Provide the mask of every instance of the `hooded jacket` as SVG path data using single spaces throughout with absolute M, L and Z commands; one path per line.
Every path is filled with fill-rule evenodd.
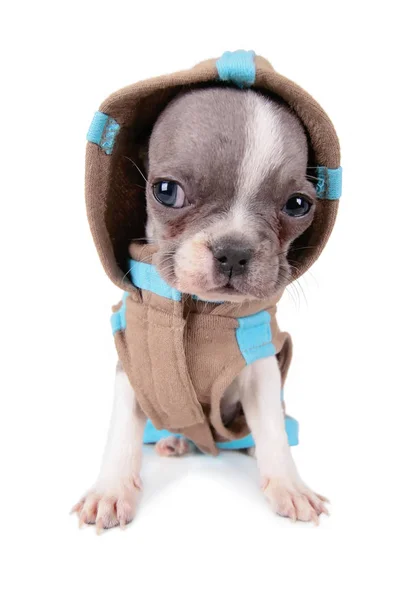
M 279 297 L 261 301 L 250 301 L 242 305 L 230 302 L 210 303 L 175 290 L 162 280 L 151 260 L 158 247 L 144 244 L 133 245 L 133 257 L 127 255 L 131 240 L 145 236 L 145 196 L 137 172 L 130 168 L 126 156 L 141 165 L 139 149 L 150 134 L 157 117 L 170 101 L 183 90 L 212 85 L 226 85 L 253 89 L 278 96 L 291 107 L 303 124 L 309 140 L 309 172 L 315 176 L 317 200 L 313 223 L 291 246 L 288 257 L 298 265 L 293 280 L 303 274 L 319 256 L 328 239 L 334 224 L 341 190 L 340 145 L 330 120 L 316 101 L 297 85 L 276 72 L 269 62 L 250 51 L 226 52 L 221 58 L 206 61 L 189 70 L 133 84 L 111 95 L 95 114 L 87 136 L 86 183 L 87 213 L 94 241 L 104 268 L 110 279 L 124 291 L 123 301 L 114 308 L 111 322 L 119 358 L 135 391 L 139 404 L 149 419 L 145 432 L 145 442 L 153 442 L 172 432 L 188 437 L 203 451 L 217 455 L 219 447 L 243 448 L 254 444 L 240 407 L 224 423 L 221 413 L 221 400 L 224 392 L 245 366 L 261 358 L 276 354 L 284 383 L 292 354 L 291 336 L 280 331 L 276 319 L 276 307 Z M 286 416 L 286 428 L 290 444 L 297 444 L 297 422 Z

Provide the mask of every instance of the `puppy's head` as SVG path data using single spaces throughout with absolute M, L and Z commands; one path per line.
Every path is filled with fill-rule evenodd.
M 155 264 L 162 277 L 172 286 L 185 293 L 195 294 L 204 299 L 238 301 L 255 298 L 268 298 L 280 292 L 291 279 L 291 268 L 287 256 L 291 243 L 309 227 L 314 217 L 315 189 L 306 177 L 308 152 L 306 136 L 298 119 L 288 108 L 255 92 L 220 88 L 211 88 L 186 93 L 170 103 L 155 124 L 149 142 L 146 198 L 147 202 L 147 238 L 159 246 Z

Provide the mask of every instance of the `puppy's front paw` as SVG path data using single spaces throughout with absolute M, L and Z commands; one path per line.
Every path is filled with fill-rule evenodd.
M 298 520 L 303 521 L 312 521 L 318 525 L 319 523 L 319 516 L 323 513 L 330 514 L 325 506 L 327 499 L 313 492 L 302 484 L 294 483 L 289 480 L 283 479 L 272 478 L 265 481 L 262 487 L 265 495 L 275 512 L 282 516 L 291 518 L 294 521 Z
M 91 524 L 96 525 L 96 530 L 98 534 L 104 529 L 108 529 L 119 525 L 123 529 L 134 517 L 141 487 L 141 482 L 140 477 L 136 476 L 129 480 L 125 480 L 117 483 L 98 483 L 74 506 L 71 512 L 76 512 L 79 518 L 79 526 L 86 524 Z

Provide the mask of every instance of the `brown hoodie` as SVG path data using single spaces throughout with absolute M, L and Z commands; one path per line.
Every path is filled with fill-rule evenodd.
M 186 88 L 194 89 L 210 83 L 246 87 L 280 96 L 294 111 L 303 123 L 309 139 L 309 169 L 314 170 L 318 200 L 312 225 L 291 247 L 290 256 L 299 266 L 293 279 L 304 273 L 317 258 L 325 245 L 334 224 L 341 190 L 340 146 L 330 120 L 314 99 L 298 86 L 275 71 L 269 62 L 250 51 L 226 52 L 220 59 L 206 61 L 189 70 L 137 83 L 113 94 L 103 103 L 94 118 L 88 134 L 86 181 L 87 214 L 94 240 L 105 270 L 112 281 L 126 292 L 122 301 L 113 314 L 112 323 L 118 355 L 136 393 L 138 401 L 155 428 L 183 434 L 204 451 L 216 454 L 218 445 L 227 440 L 240 440 L 250 434 L 240 409 L 227 423 L 222 421 L 220 406 L 224 391 L 246 365 L 262 357 L 277 355 L 284 383 L 291 357 L 291 341 L 289 335 L 279 331 L 275 317 L 277 297 L 266 301 L 253 301 L 239 306 L 234 303 L 207 303 L 171 288 L 161 279 L 152 263 L 152 257 L 158 248 L 148 245 L 135 245 L 133 260 L 127 255 L 131 240 L 145 235 L 145 197 L 135 171 L 127 168 L 126 155 L 140 165 L 139 149 L 143 140 L 148 137 L 158 116 L 172 98 Z

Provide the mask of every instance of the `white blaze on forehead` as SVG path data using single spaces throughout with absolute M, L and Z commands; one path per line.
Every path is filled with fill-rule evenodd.
M 269 171 L 278 165 L 282 161 L 284 148 L 282 126 L 280 118 L 280 109 L 272 102 L 255 93 L 247 93 L 245 105 L 246 109 L 246 130 L 245 150 L 242 161 L 238 170 L 238 176 L 236 187 L 235 205 L 246 203 L 255 196 Z
M 284 140 L 283 127 L 280 115 L 280 108 L 273 102 L 253 92 L 247 92 L 245 96 L 244 110 L 246 114 L 245 133 L 245 150 L 237 171 L 237 179 L 235 187 L 235 196 L 230 210 L 219 225 L 219 235 L 234 234 L 251 234 L 254 221 L 250 204 L 250 200 L 255 197 L 269 172 L 281 164 L 284 157 Z

